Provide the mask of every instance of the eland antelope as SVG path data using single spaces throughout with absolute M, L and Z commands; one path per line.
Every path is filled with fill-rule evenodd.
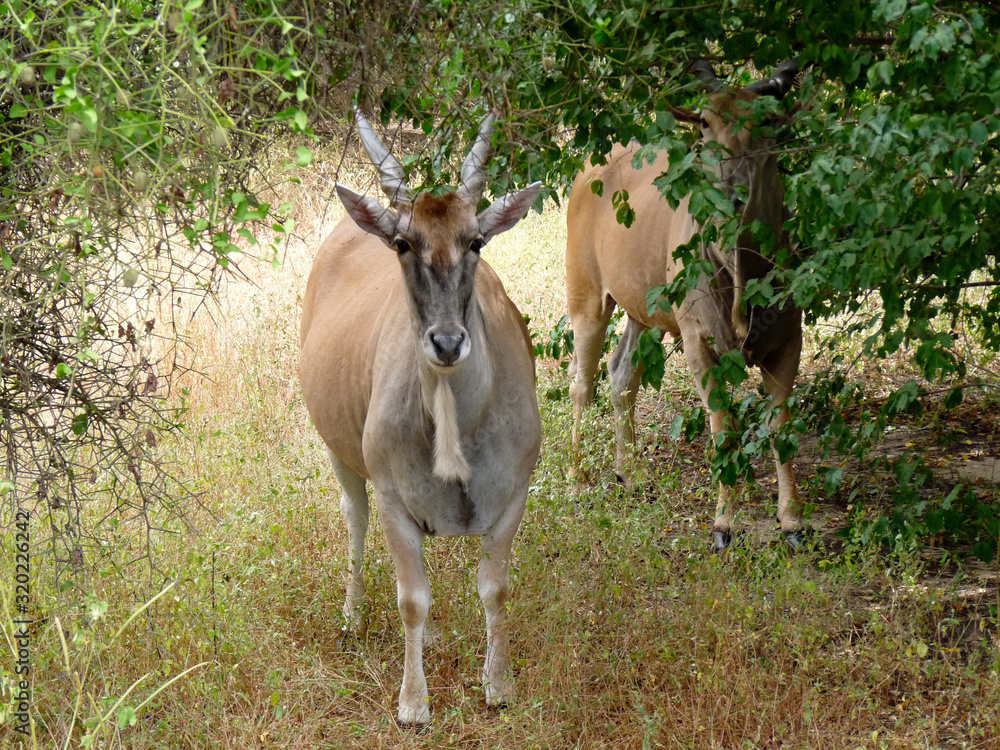
M 627 328 L 609 364 L 616 424 L 616 469 L 628 484 L 627 464 L 634 437 L 634 409 L 641 373 L 632 361 L 641 331 L 652 326 L 683 340 L 684 354 L 715 434 L 725 426 L 724 412 L 711 410 L 708 396 L 716 385 L 710 373 L 721 354 L 737 348 L 749 364 L 760 368 L 763 387 L 776 410 L 769 426 L 775 429 L 790 418 L 785 399 L 790 395 L 799 364 L 802 337 L 800 311 L 792 305 L 742 310 L 739 299 L 748 280 L 764 277 L 773 267 L 745 231 L 739 237 L 736 249 L 728 252 L 716 244 L 704 244 L 699 251 L 715 270 L 710 279 L 704 275 L 678 308 L 649 314 L 646 294 L 652 287 L 670 282 L 681 269 L 672 254 L 677 247 L 688 242 L 701 229 L 688 211 L 688 197 L 672 210 L 653 183 L 669 167 L 665 151 L 651 163 L 634 164 L 637 145 L 615 146 L 603 165 L 591 164 L 575 179 L 568 204 L 566 271 L 568 312 L 576 341 L 570 392 L 574 411 L 573 445 L 579 448 L 581 412 L 593 397 L 593 383 L 609 321 L 617 304 L 628 314 Z M 771 226 L 778 244 L 785 243 L 783 190 L 768 139 L 754 137 L 747 119 L 750 103 L 758 96 L 782 97 L 790 88 L 798 68 L 792 60 L 781 65 L 773 77 L 734 91 L 718 80 L 708 64 L 699 60 L 695 73 L 709 91 L 708 104 L 700 114 L 677 113 L 701 127 L 703 142 L 723 151 L 714 170 L 718 186 L 731 197 L 745 225 L 757 219 Z M 781 463 L 775 451 L 779 489 L 778 515 L 782 529 L 793 546 L 800 544 L 801 511 L 792 462 Z M 717 551 L 729 544 L 736 502 L 729 486 L 720 486 L 712 543 Z M 611 195 L 624 189 L 636 216 L 629 229 L 617 221 Z M 596 195 L 590 187 L 595 180 L 603 181 L 603 195 Z
M 461 187 L 443 195 L 410 192 L 401 167 L 359 112 L 355 118 L 361 142 L 379 172 L 389 207 L 338 184 L 335 189 L 349 216 L 341 221 L 318 249 L 305 293 L 301 325 L 300 381 L 305 402 L 343 491 L 341 506 L 348 527 L 350 571 L 344 612 L 348 625 L 360 625 L 365 592 L 361 566 L 370 511 L 365 482 L 373 482 L 375 503 L 397 576 L 397 604 L 405 629 L 405 655 L 397 718 L 402 724 L 426 724 L 430 719 L 428 690 L 422 664 L 422 640 L 432 595 L 420 554 L 425 536 L 481 536 L 482 556 L 478 572 L 478 592 L 484 606 L 487 634 L 484 679 L 487 704 L 503 704 L 513 692 L 504 619 L 512 542 L 524 512 L 530 476 L 539 454 L 541 430 L 535 391 L 534 358 L 526 323 L 506 293 L 498 276 L 480 256 L 482 248 L 494 236 L 515 226 L 540 194 L 540 182 L 507 195 L 477 214 L 485 180 L 483 167 L 490 155 L 494 116 L 488 115 L 461 169 Z

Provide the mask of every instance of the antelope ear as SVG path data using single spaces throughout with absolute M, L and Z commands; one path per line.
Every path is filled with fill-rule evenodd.
M 518 223 L 525 215 L 537 198 L 542 188 L 542 182 L 536 182 L 516 192 L 505 195 L 483 211 L 477 216 L 484 243 L 496 235 L 510 229 Z
M 399 218 L 396 212 L 381 205 L 376 199 L 359 194 L 341 185 L 335 184 L 337 194 L 348 213 L 357 225 L 365 231 L 376 236 L 388 246 L 395 234 Z
M 691 124 L 700 125 L 704 124 L 704 119 L 700 114 L 687 109 L 670 106 L 669 111 L 678 122 L 683 122 Z

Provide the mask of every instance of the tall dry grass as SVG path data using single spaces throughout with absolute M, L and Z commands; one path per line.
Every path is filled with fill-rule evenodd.
M 599 398 L 587 421 L 587 467 L 595 481 L 578 489 L 566 479 L 570 417 L 564 371 L 548 364 L 538 370 L 545 443 L 514 552 L 509 624 L 518 699 L 503 712 L 486 709 L 479 680 L 486 633 L 474 582 L 479 546 L 469 539 L 429 539 L 424 552 L 434 597 L 425 657 L 434 724 L 419 734 L 394 723 L 403 645 L 392 566 L 377 523 L 372 526 L 365 566 L 369 598 L 366 628 L 357 634 L 341 630 L 348 540 L 338 511 L 338 490 L 301 402 L 296 381 L 298 312 L 313 250 L 342 213 L 330 196 L 333 162 L 320 163 L 295 191 L 297 231 L 278 268 L 246 260 L 215 301 L 185 319 L 189 373 L 173 384 L 185 432 L 156 448 L 195 496 L 182 522 L 147 541 L 123 523 L 108 535 L 115 553 L 95 565 L 92 591 L 81 592 L 79 613 L 59 624 L 44 615 L 49 597 L 38 579 L 38 623 L 33 632 L 34 704 L 38 747 L 77 747 L 89 732 L 93 748 L 711 748 L 1000 748 L 1000 675 L 995 588 L 968 592 L 959 582 L 920 587 L 876 555 L 833 555 L 822 548 L 791 556 L 768 529 L 724 556 L 709 555 L 706 542 L 713 503 L 704 456 L 665 438 L 664 415 L 693 394 L 681 358 L 671 359 L 665 393 L 642 395 L 644 490 L 627 496 L 611 480 L 612 436 L 607 398 Z M 564 222 L 552 205 L 492 242 L 484 253 L 536 330 L 545 332 L 563 313 Z M 746 509 L 746 520 L 766 519 L 766 500 L 757 489 Z M 154 567 L 141 575 L 128 562 L 148 544 Z M 124 627 L 130 615 L 170 581 L 175 586 Z M 3 660 L 0 675 L 7 701 L 13 673 Z M 356 186 L 372 191 L 370 177 L 358 168 Z M 3 744 L 16 740 L 8 723 L 0 727 Z M 4 622 L 10 623 L 9 595 L 4 593 Z

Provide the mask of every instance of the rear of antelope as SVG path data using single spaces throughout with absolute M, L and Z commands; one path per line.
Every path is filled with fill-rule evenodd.
M 614 147 L 604 165 L 590 164 L 575 180 L 568 203 L 566 269 L 568 311 L 576 342 L 570 391 L 574 412 L 573 445 L 579 447 L 581 413 L 592 398 L 594 377 L 600 359 L 607 325 L 616 306 L 622 306 L 628 315 L 627 328 L 609 363 L 616 424 L 616 470 L 623 483 L 630 484 L 631 449 L 634 442 L 634 408 L 642 370 L 631 362 L 642 330 L 653 327 L 683 339 L 684 355 L 715 434 L 727 425 L 724 412 L 710 409 L 709 395 L 717 385 L 710 372 L 723 353 L 738 349 L 748 364 L 760 368 L 763 387 L 775 408 L 769 426 L 775 430 L 790 418 L 785 401 L 791 393 L 799 366 L 802 338 L 800 311 L 791 304 L 742 311 L 740 298 L 748 280 L 764 277 L 774 268 L 747 231 L 742 233 L 735 248 L 729 251 L 715 243 L 704 243 L 699 250 L 715 270 L 711 278 L 703 276 L 678 308 L 649 314 L 645 295 L 652 287 L 670 282 L 682 270 L 672 255 L 678 246 L 688 243 L 700 229 L 684 200 L 672 211 L 653 181 L 669 168 L 665 152 L 650 163 L 634 164 L 636 145 Z M 721 83 L 705 61 L 697 61 L 694 73 L 709 92 L 708 105 L 701 113 L 675 113 L 700 127 L 704 144 L 721 152 L 715 175 L 718 187 L 730 196 L 741 215 L 741 226 L 758 220 L 771 226 L 778 247 L 785 243 L 783 192 L 775 158 L 766 139 L 754 138 L 747 117 L 750 103 L 758 96 L 782 97 L 790 88 L 798 67 L 791 61 L 782 64 L 773 77 L 736 91 Z M 800 543 L 801 506 L 791 461 L 782 462 L 775 450 L 779 490 L 778 516 L 782 530 L 793 547 Z M 730 543 L 736 505 L 731 488 L 721 484 L 713 529 L 713 546 L 719 551 Z M 636 216 L 631 228 L 618 223 L 611 195 L 625 189 Z M 604 183 L 600 196 L 590 189 L 596 179 Z

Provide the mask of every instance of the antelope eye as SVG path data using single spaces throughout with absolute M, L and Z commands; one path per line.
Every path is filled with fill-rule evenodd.
M 470 242 L 469 247 L 469 251 L 479 254 L 484 245 L 484 241 L 481 237 L 477 237 Z
M 410 251 L 411 247 L 407 241 L 402 238 L 398 237 L 392 241 L 391 246 L 398 254 L 402 255 Z

